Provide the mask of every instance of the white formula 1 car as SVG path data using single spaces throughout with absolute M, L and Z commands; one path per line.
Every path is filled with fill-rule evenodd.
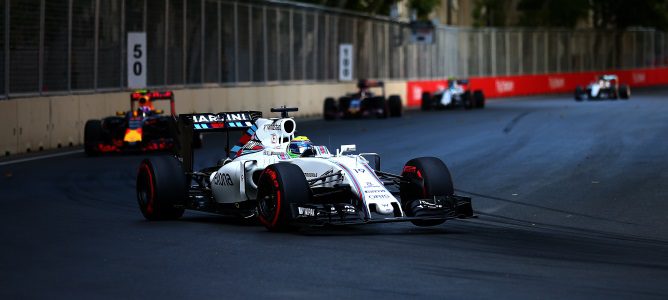
M 175 219 L 181 217 L 185 209 L 249 218 L 256 216 L 269 230 L 284 230 L 299 225 L 350 224 L 409 221 L 419 226 L 434 226 L 453 218 L 465 218 L 473 215 L 470 197 L 455 196 L 449 170 L 439 158 L 423 157 L 409 160 L 404 167 L 401 176 L 380 171 L 380 157 L 373 153 L 350 154 L 355 151 L 355 145 L 343 145 L 332 155 L 325 146 L 310 146 L 303 143 L 298 147 L 292 147 L 295 139 L 296 123 L 287 113 L 298 109 L 284 107 L 271 110 L 281 113 L 281 118 L 262 119 L 260 112 L 231 112 L 225 113 L 180 115 L 178 123 L 180 138 L 180 155 L 146 158 L 140 165 L 137 178 L 137 193 L 140 210 L 147 220 Z M 229 150 L 229 132 L 240 129 L 244 131 L 239 143 L 228 151 L 228 156 L 217 165 L 193 171 L 192 135 L 200 132 L 215 131 L 227 132 Z M 370 166 L 367 158 L 373 158 L 374 167 Z
M 458 107 L 464 107 L 465 109 L 480 108 L 485 108 L 485 97 L 482 90 L 470 90 L 469 81 L 465 79 L 449 79 L 447 82 L 448 86 L 447 88 L 439 90 L 433 93 L 425 92 L 422 95 L 421 110 L 444 109 L 450 109 Z
M 626 100 L 628 100 L 631 93 L 629 85 L 620 85 L 617 75 L 601 75 L 596 81 L 591 83 L 585 88 L 581 86 L 577 86 L 574 95 L 576 101 L 581 101 L 585 99 L 589 100 L 606 99 L 610 99 L 615 100 L 619 98 Z

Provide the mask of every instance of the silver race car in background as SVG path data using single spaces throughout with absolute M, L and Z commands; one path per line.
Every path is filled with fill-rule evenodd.
M 325 146 L 312 145 L 307 138 L 295 136 L 296 123 L 287 113 L 298 109 L 282 107 L 271 110 L 281 113 L 281 118 L 262 118 L 261 113 L 256 111 L 180 115 L 178 122 L 180 141 L 178 155 L 147 158 L 140 163 L 136 184 L 138 201 L 141 212 L 147 220 L 177 219 L 188 209 L 247 218 L 255 217 L 271 231 L 291 229 L 296 225 L 355 224 L 408 221 L 420 226 L 434 226 L 453 218 L 473 217 L 471 198 L 455 195 L 449 170 L 440 159 L 433 157 L 413 158 L 406 163 L 400 175 L 380 171 L 380 155 L 373 153 L 351 154 L 356 151 L 355 145 L 343 145 L 332 154 Z M 193 171 L 194 153 L 190 144 L 193 134 L 213 131 L 228 132 L 227 156 L 216 165 Z M 236 145 L 229 149 L 229 132 L 240 130 L 243 134 Z
M 485 97 L 482 90 L 472 90 L 469 84 L 469 80 L 463 79 L 449 79 L 447 82 L 448 86 L 433 93 L 425 92 L 422 95 L 421 110 L 444 109 L 450 109 L 458 107 L 464 107 L 465 109 L 480 108 L 485 108 Z
M 576 87 L 574 95 L 576 101 L 588 100 L 609 99 L 615 100 L 619 98 L 626 100 L 630 98 L 631 92 L 629 85 L 620 85 L 617 75 L 612 75 L 608 74 L 606 75 L 599 76 L 597 80 L 591 83 L 585 88 L 581 86 Z

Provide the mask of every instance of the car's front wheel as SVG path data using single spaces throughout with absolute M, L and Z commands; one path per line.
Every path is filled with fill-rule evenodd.
M 276 163 L 268 166 L 261 174 L 258 181 L 258 192 L 257 201 L 258 219 L 269 231 L 283 231 L 291 229 L 292 211 L 292 204 L 296 204 L 308 202 L 310 198 L 310 188 L 303 172 L 299 166 L 287 163 Z
M 421 157 L 412 159 L 405 164 L 402 174 L 402 176 L 412 182 L 405 182 L 400 185 L 400 195 L 403 208 L 406 214 L 411 217 L 433 217 L 433 211 L 426 207 L 422 200 L 445 196 L 453 196 L 454 190 L 450 173 L 447 167 L 439 158 L 433 157 Z M 445 222 L 445 218 L 441 219 L 418 220 L 410 221 L 417 226 L 433 226 L 441 224 Z

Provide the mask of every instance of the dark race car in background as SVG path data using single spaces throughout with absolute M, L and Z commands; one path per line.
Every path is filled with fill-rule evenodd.
M 323 113 L 325 120 L 333 120 L 341 118 L 352 118 L 375 117 L 379 118 L 396 117 L 401 117 L 403 108 L 400 95 L 390 95 L 387 99 L 385 95 L 385 85 L 383 81 L 379 81 L 362 79 L 357 82 L 358 92 L 339 97 L 338 101 L 332 97 L 326 98 L 324 102 Z M 381 94 L 377 95 L 372 92 L 371 88 L 380 88 Z
M 574 94 L 575 101 L 590 100 L 595 100 L 608 99 L 615 100 L 619 98 L 625 100 L 629 99 L 631 93 L 629 85 L 620 85 L 619 80 L 617 75 L 606 74 L 598 77 L 597 80 L 591 83 L 585 88 L 581 86 L 576 87 Z
M 174 95 L 172 91 L 161 91 L 135 90 L 130 97 L 130 110 L 118 112 L 116 116 L 107 117 L 100 120 L 88 120 L 85 125 L 84 134 L 84 145 L 86 154 L 90 156 L 105 153 L 132 151 L 149 151 L 172 150 L 175 144 L 176 130 Z M 171 113 L 166 116 L 163 110 L 154 109 L 152 100 L 169 100 Z
M 473 90 L 470 88 L 469 81 L 465 79 L 449 79 L 447 82 L 447 88 L 439 90 L 433 93 L 425 92 L 422 95 L 421 110 L 444 109 L 452 109 L 458 107 L 464 107 L 465 109 L 480 108 L 484 108 L 485 104 L 485 97 L 482 90 Z

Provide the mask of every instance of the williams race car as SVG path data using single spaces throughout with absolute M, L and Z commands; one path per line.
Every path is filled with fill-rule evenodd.
M 591 83 L 585 88 L 581 86 L 576 87 L 574 95 L 576 101 L 589 100 L 610 99 L 615 100 L 619 98 L 626 100 L 630 98 L 631 91 L 629 85 L 620 85 L 617 75 L 601 75 L 596 81 Z
M 355 93 L 350 93 L 339 98 L 337 102 L 335 98 L 329 97 L 325 99 L 323 109 L 324 120 L 334 120 L 340 118 L 346 118 L 375 117 L 379 118 L 398 117 L 402 116 L 402 102 L 399 95 L 391 95 L 386 100 L 385 93 L 385 86 L 383 81 L 367 80 L 363 79 L 358 81 L 357 87 L 359 91 Z M 381 91 L 381 95 L 377 95 L 372 92 L 370 88 L 379 88 Z
M 355 145 L 343 145 L 332 154 L 325 146 L 313 145 L 307 137 L 295 136 L 296 122 L 287 113 L 298 109 L 284 107 L 271 110 L 281 113 L 281 118 L 264 119 L 257 111 L 179 115 L 179 155 L 148 158 L 142 161 L 139 167 L 136 183 L 139 208 L 147 220 L 177 219 L 183 215 L 185 209 L 195 210 L 244 218 L 256 218 L 271 231 L 291 229 L 300 226 L 338 225 L 409 221 L 419 226 L 434 226 L 454 218 L 465 218 L 473 216 L 471 198 L 455 195 L 449 170 L 440 159 L 433 157 L 422 157 L 409 160 L 399 175 L 380 171 L 380 157 L 374 153 L 351 154 L 355 151 Z M 190 144 L 192 134 L 212 131 L 226 132 L 228 136 L 228 155 L 216 165 L 193 171 L 194 153 Z M 240 129 L 243 133 L 236 146 L 229 148 L 229 133 Z M 375 163 L 372 168 L 367 157 Z
M 146 151 L 169 150 L 174 147 L 176 129 L 174 95 L 172 91 L 160 91 L 138 90 L 131 93 L 130 102 L 131 110 L 118 112 L 116 116 L 107 117 L 101 120 L 88 120 L 85 125 L 84 134 L 84 147 L 87 155 L 92 156 L 102 153 L 130 151 Z M 162 110 L 154 108 L 152 100 L 170 100 L 171 115 L 164 115 Z M 138 103 L 137 108 L 134 103 Z
M 469 81 L 462 79 L 451 79 L 447 81 L 448 87 L 437 91 L 432 94 L 428 92 L 423 92 L 422 97 L 421 110 L 444 109 L 450 109 L 458 107 L 464 107 L 465 109 L 480 108 L 484 108 L 485 104 L 485 98 L 482 90 L 471 90 L 469 86 Z

